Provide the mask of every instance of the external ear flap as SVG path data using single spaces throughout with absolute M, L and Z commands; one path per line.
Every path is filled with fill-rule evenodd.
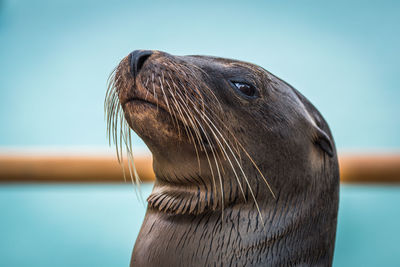
M 325 131 L 321 129 L 321 125 L 327 125 L 324 127 L 328 128 L 328 126 L 316 108 L 300 93 L 292 87 L 292 89 L 299 99 L 305 106 L 305 108 L 309 116 L 308 118 L 312 128 L 313 128 L 314 138 L 314 143 L 321 149 L 331 157 L 335 156 L 334 155 L 334 145 L 329 135 Z
M 331 140 L 327 134 L 323 131 L 320 128 L 316 127 L 316 134 L 314 142 L 324 151 L 331 157 L 333 157 L 334 154 L 333 149 L 333 145 Z

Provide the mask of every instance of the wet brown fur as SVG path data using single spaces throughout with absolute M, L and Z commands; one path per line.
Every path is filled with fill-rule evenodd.
M 127 148 L 128 160 L 132 159 L 132 150 L 130 142 L 130 127 L 142 138 L 152 152 L 156 181 L 152 192 L 148 199 L 148 209 L 132 255 L 131 266 L 330 266 L 332 262 L 335 238 L 338 202 L 339 179 L 337 158 L 332 136 L 327 124 L 321 115 L 309 101 L 290 85 L 258 66 L 240 61 L 206 56 L 174 56 L 154 50 L 136 77 L 132 76 L 129 56 L 122 60 L 112 76 L 106 100 L 107 119 L 110 137 L 117 144 L 119 159 L 123 160 L 123 147 Z M 254 98 L 244 97 L 233 88 L 230 80 L 238 80 L 253 84 L 258 89 L 258 96 Z M 138 180 L 132 165 L 131 176 Z

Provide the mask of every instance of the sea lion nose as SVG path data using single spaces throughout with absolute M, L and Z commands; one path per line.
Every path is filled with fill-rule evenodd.
M 151 55 L 153 52 L 149 50 L 134 50 L 130 55 L 130 70 L 134 78 L 135 77 L 136 77 L 144 63 Z

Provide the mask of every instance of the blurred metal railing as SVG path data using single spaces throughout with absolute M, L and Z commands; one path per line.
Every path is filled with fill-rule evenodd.
M 0 155 L 0 182 L 5 183 L 24 183 L 47 182 L 77 183 L 92 182 L 124 182 L 123 172 L 115 157 L 111 155 L 92 155 L 88 156 L 76 155 L 27 155 L 15 153 L 11 155 L 4 154 Z M 371 154 L 367 155 L 363 154 L 347 154 L 339 156 L 339 160 L 341 177 L 341 182 L 346 183 L 400 183 L 400 154 Z M 152 168 L 152 160 L 150 155 L 142 155 L 135 158 L 135 164 L 140 177 L 143 182 L 150 182 L 154 181 L 154 174 Z M 126 173 L 129 172 L 125 163 Z M 127 179 L 129 183 L 130 178 L 128 174 Z

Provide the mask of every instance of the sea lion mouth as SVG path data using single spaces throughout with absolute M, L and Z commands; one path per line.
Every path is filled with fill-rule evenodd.
M 173 113 L 164 102 L 145 99 L 137 97 L 133 97 L 121 104 L 125 118 L 128 123 L 130 128 L 134 130 L 147 144 L 151 150 L 158 149 L 153 147 L 164 147 L 166 143 L 177 142 L 181 145 L 188 145 L 190 148 L 190 141 L 188 132 L 193 130 L 190 125 L 186 125 L 184 120 L 178 117 L 175 117 Z M 199 135 L 205 149 L 210 149 L 209 144 L 205 133 L 200 131 Z M 161 141 L 165 142 L 164 146 Z
M 159 113 L 165 113 L 162 115 L 169 116 L 172 121 L 171 116 L 172 116 L 171 112 L 166 109 L 161 103 L 157 102 L 147 101 L 149 100 L 138 98 L 131 98 L 122 104 L 123 108 L 123 109 L 127 110 L 128 109 L 134 112 L 141 112 L 140 106 L 146 106 L 146 107 Z M 209 138 L 206 133 L 202 130 L 200 128 L 199 132 L 199 136 L 201 141 L 204 146 L 203 148 L 209 151 L 210 150 L 212 149 L 211 144 Z M 186 127 L 191 130 L 188 131 L 193 131 L 192 126 L 190 125 L 186 125 L 184 120 L 177 118 L 177 122 L 174 122 L 179 124 L 179 127 L 183 128 Z
M 157 102 L 153 102 L 146 99 L 138 98 L 131 98 L 120 105 L 122 105 L 124 109 L 129 105 L 131 108 L 136 106 L 139 105 L 145 105 L 149 107 L 150 108 L 155 109 L 159 111 L 169 113 L 161 104 Z

